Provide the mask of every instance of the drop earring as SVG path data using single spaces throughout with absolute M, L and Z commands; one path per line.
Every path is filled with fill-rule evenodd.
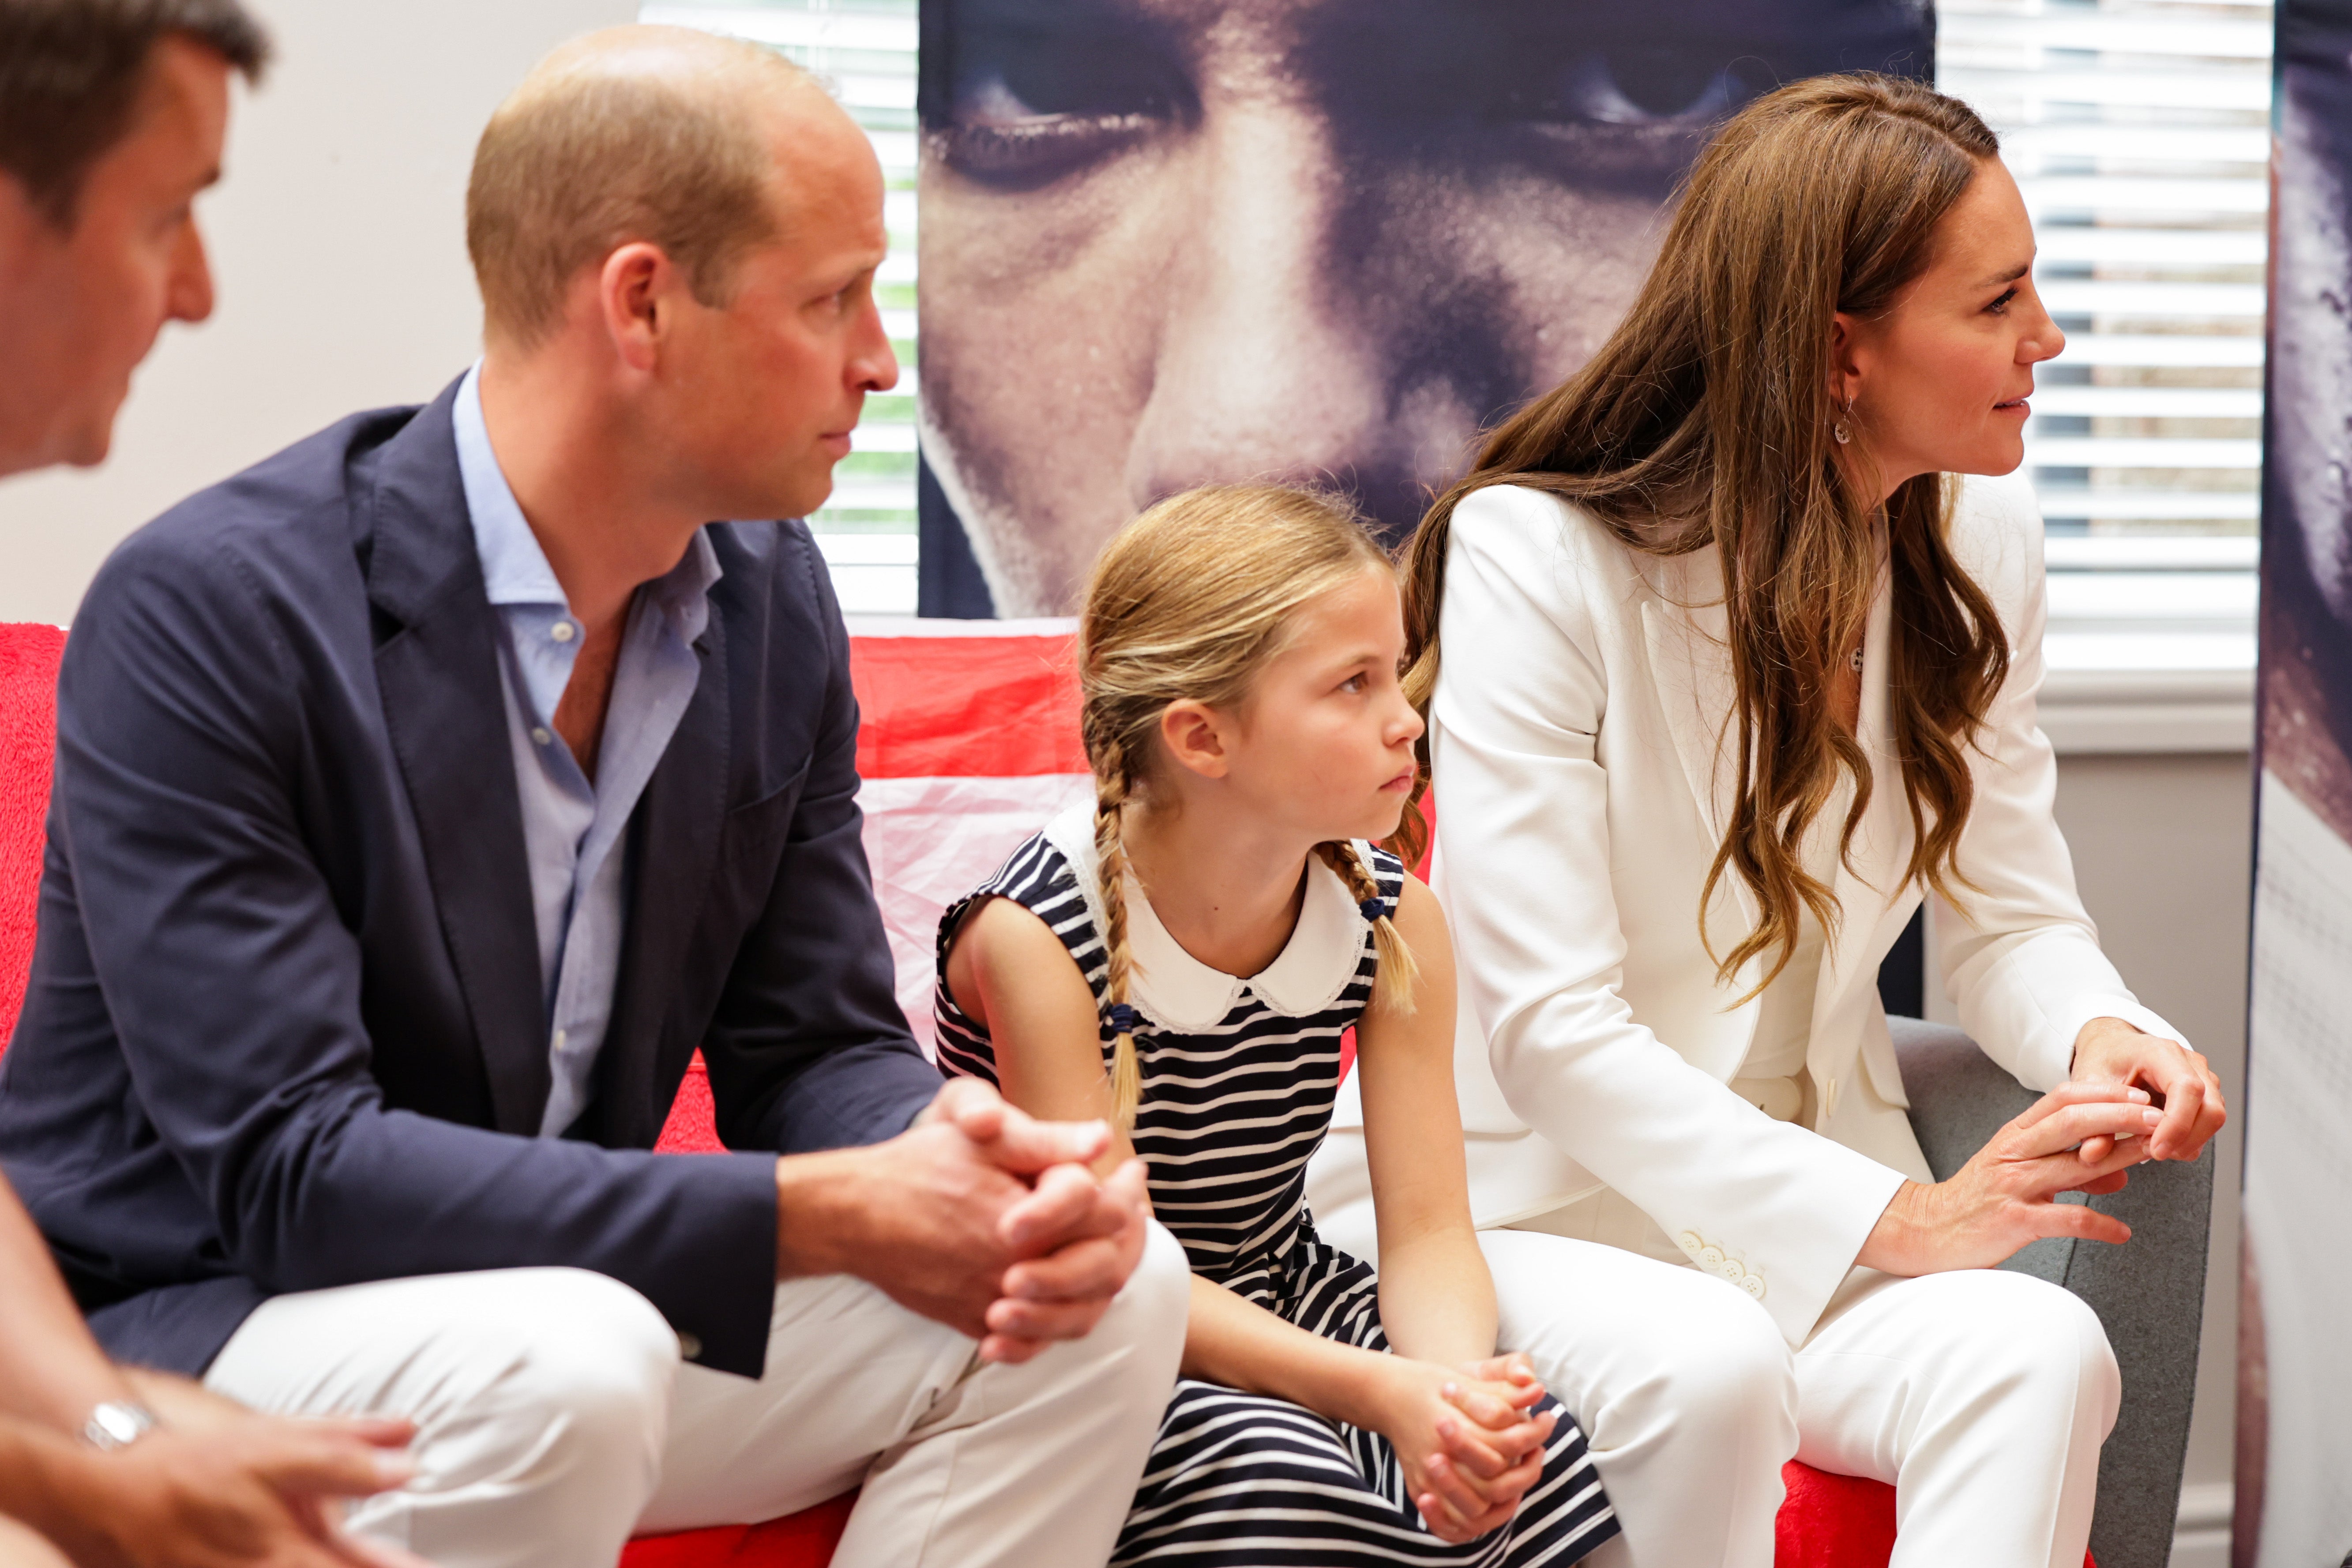
M 1853 401 L 1850 396 L 1844 403 L 1842 416 L 1833 423 L 1832 433 L 1834 439 L 1841 445 L 1850 444 L 1851 433 L 1849 424 L 1853 411 Z

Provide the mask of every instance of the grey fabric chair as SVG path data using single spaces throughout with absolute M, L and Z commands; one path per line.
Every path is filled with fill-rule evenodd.
M 2196 1380 L 2215 1155 L 2210 1146 L 2198 1162 L 2139 1166 L 2123 1193 L 2086 1200 L 2131 1226 L 2134 1238 L 2124 1247 L 2055 1238 L 2032 1244 L 2001 1266 L 2059 1284 L 2079 1295 L 2100 1317 L 2121 1369 L 2121 1412 L 2103 1453 L 2091 1545 L 2100 1568 L 2166 1568 L 2171 1550 Z M 1954 1174 L 2001 1126 L 2037 1099 L 1955 1028 L 1899 1017 L 1889 1020 L 1908 1097 L 1911 1121 L 1931 1170 L 1939 1180 Z

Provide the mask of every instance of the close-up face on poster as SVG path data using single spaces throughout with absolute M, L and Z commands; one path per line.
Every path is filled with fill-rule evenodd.
M 1864 68 L 1928 77 L 1934 21 L 1921 0 L 1670 0 L 1652 6 L 1564 0 L 931 0 L 921 13 L 921 445 L 937 486 L 924 550 L 969 550 L 987 601 L 940 605 L 941 614 L 1068 614 L 1101 545 L 1146 505 L 1202 482 L 1281 479 L 1349 494 L 1392 542 L 1407 533 L 1498 417 L 1576 372 L 1616 324 L 1650 263 L 1675 185 L 1715 126 L 1760 91 L 1818 72 Z

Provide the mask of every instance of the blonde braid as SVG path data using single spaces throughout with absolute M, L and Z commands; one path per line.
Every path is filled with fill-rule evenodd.
M 1384 911 L 1372 921 L 1378 963 L 1373 998 L 1376 1005 L 1399 1013 L 1410 1013 L 1414 1010 L 1418 963 L 1387 911 L 1376 880 L 1351 844 L 1345 841 L 1326 841 L 1316 846 L 1316 855 L 1341 879 L 1360 908 L 1378 902 Z
M 1114 1024 L 1129 1023 L 1133 1010 L 1128 1005 L 1132 965 L 1128 947 L 1128 925 L 1123 889 L 1128 868 L 1120 829 L 1122 811 L 1129 792 L 1129 776 L 1123 746 L 1115 736 L 1099 741 L 1096 758 L 1097 796 L 1095 822 L 1098 892 L 1104 918 L 1103 936 L 1107 966 L 1105 1000 Z M 1132 1130 L 1141 1094 L 1139 1066 L 1131 1024 L 1116 1034 L 1111 1071 L 1114 1125 L 1123 1133 Z

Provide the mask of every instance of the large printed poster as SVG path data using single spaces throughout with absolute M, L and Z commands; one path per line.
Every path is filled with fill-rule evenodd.
M 1480 428 L 1578 369 L 1619 319 L 1653 256 L 1663 203 L 1708 133 L 1744 101 L 1786 80 L 1842 68 L 1931 74 L 1933 26 L 1925 0 L 925 0 L 921 34 L 920 354 L 926 614 L 1066 615 L 1104 540 L 1154 499 L 1207 481 L 1293 479 L 1348 489 L 1393 538 L 1463 469 Z
M 2330 1568 L 2352 1559 L 2352 1248 L 2346 1233 L 2352 1212 L 2352 242 L 2347 242 L 2347 199 L 2352 196 L 2352 0 L 2284 0 L 2278 9 L 2276 178 L 2263 511 L 2259 813 L 2249 1050 L 2238 1483 L 2233 1560 L 2238 1568 Z

